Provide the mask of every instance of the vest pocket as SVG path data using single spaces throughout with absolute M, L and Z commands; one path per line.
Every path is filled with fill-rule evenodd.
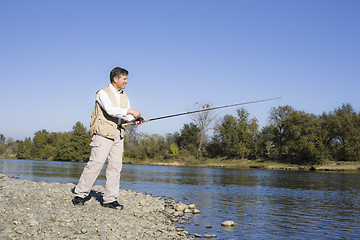
M 117 128 L 117 124 L 101 119 L 99 119 L 98 130 L 97 128 L 99 134 L 108 138 L 110 138 L 114 139 L 115 133 Z

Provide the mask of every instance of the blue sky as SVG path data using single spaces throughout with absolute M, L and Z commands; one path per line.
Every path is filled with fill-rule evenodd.
M 42 129 L 52 132 L 71 131 L 74 124 L 78 121 L 89 127 L 95 92 L 109 83 L 109 71 L 117 65 L 129 70 L 129 82 L 126 88 L 132 107 L 140 111 L 145 118 L 149 118 L 187 111 L 197 102 L 208 103 L 217 106 L 280 96 L 281 100 L 245 106 L 251 116 L 258 119 L 260 126 L 267 125 L 271 108 L 286 105 L 315 114 L 332 111 L 343 103 L 349 103 L 359 112 L 360 62 L 360 1 L 354 0 L 335 1 L 331 0 L 256 0 L 194 0 L 170 1 L 166 0 L 100 1 L 14 1 L 0 2 L 0 70 L 1 92 L 0 96 L 1 110 L 0 133 L 17 140 L 33 137 L 35 132 Z M 174 133 L 191 121 L 189 117 L 180 117 L 152 122 L 140 126 L 138 131 L 150 134 Z M 226 114 L 235 114 L 236 108 L 217 111 L 219 119 Z

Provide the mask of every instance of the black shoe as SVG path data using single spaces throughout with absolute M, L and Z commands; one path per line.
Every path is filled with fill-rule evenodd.
M 84 198 L 82 198 L 77 196 L 72 199 L 72 203 L 75 205 L 84 205 Z
M 104 205 L 101 206 L 105 207 L 117 209 L 123 210 L 124 207 L 116 201 L 113 202 L 109 203 L 102 204 Z

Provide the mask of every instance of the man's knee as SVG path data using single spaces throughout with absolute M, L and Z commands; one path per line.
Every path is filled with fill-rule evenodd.
M 116 162 L 112 161 L 113 162 L 109 162 L 107 169 L 107 171 L 115 171 L 120 173 L 122 169 L 122 162 L 120 161 Z
M 86 165 L 85 168 L 86 169 L 89 171 L 93 172 L 100 171 L 102 169 L 103 165 L 103 163 L 98 161 L 90 160 L 89 161 Z

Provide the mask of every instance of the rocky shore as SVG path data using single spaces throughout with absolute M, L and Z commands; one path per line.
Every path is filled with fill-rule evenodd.
M 70 183 L 66 184 L 38 182 L 12 179 L 0 174 L 0 239 L 127 239 L 190 239 L 195 237 L 186 232 L 183 226 L 176 226 L 177 222 L 184 223 L 193 214 L 199 213 L 194 204 L 185 204 L 152 196 L 147 194 L 138 193 L 130 190 L 120 190 L 119 202 L 124 206 L 124 210 L 119 210 L 102 207 L 100 203 L 104 190 L 104 186 L 94 186 L 92 191 L 84 206 L 75 206 L 70 202 L 73 197 L 72 190 L 76 185 Z

